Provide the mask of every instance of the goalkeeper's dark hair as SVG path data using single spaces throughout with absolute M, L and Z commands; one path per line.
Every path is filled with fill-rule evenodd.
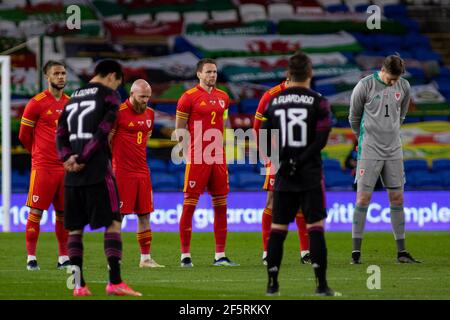
M 312 78 L 312 64 L 311 60 L 305 53 L 301 52 L 297 52 L 289 59 L 288 68 L 288 76 L 290 81 L 297 82 L 305 82 L 308 78 Z
M 206 64 L 213 64 L 217 66 L 217 64 L 215 60 L 210 58 L 206 58 L 199 60 L 196 67 L 196 72 L 202 72 L 203 66 Z
M 399 54 L 394 54 L 396 55 L 390 55 L 385 58 L 383 62 L 382 66 L 386 71 L 388 73 L 395 76 L 399 76 L 405 73 L 405 63 L 403 59 L 401 58 Z
M 65 68 L 66 67 L 64 63 L 59 61 L 53 60 L 48 60 L 42 69 L 44 74 L 48 74 L 46 73 L 54 66 L 61 66 Z
M 117 61 L 110 59 L 106 59 L 101 61 L 95 66 L 94 76 L 106 77 L 108 74 L 115 73 L 115 76 L 116 80 L 123 80 L 123 73 L 122 66 Z

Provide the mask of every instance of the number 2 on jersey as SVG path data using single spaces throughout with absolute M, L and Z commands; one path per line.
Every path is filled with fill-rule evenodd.
M 211 124 L 215 125 L 216 124 L 215 120 L 216 116 L 216 112 L 212 111 L 214 112 L 211 112 L 212 119 L 211 120 Z

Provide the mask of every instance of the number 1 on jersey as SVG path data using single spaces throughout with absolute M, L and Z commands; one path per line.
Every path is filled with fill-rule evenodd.
M 389 117 L 388 109 L 388 105 L 386 103 L 385 108 L 385 112 L 386 110 L 385 117 Z

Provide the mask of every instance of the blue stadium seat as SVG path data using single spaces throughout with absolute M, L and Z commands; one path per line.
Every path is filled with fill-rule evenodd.
M 165 160 L 157 159 L 148 159 L 147 162 L 151 172 L 166 172 L 167 170 L 167 165 Z
M 331 84 L 327 85 L 317 85 L 315 86 L 315 90 L 325 96 L 333 95 L 336 94 L 337 91 L 335 86 L 334 84 Z
M 257 173 L 251 172 L 238 172 L 237 174 L 236 172 L 237 181 L 239 188 L 245 190 L 259 190 L 261 189 L 263 185 L 265 180 L 265 176 Z
M 409 116 L 408 115 L 405 119 L 404 123 L 406 124 L 407 123 L 414 123 L 421 122 L 421 117 Z
M 384 6 L 384 14 L 387 18 L 394 19 L 398 18 L 407 17 L 407 9 L 405 5 L 401 4 L 389 4 Z
M 450 159 L 434 159 L 432 162 L 432 168 L 433 172 L 443 171 L 446 172 L 450 172 Z
M 256 170 L 256 165 L 247 163 L 243 164 L 241 164 L 231 163 L 233 164 L 229 164 L 228 167 L 229 172 L 255 172 Z
M 25 193 L 27 192 L 29 187 L 30 173 L 28 172 L 24 174 L 20 174 L 17 170 L 12 170 L 11 173 L 11 192 L 14 193 Z
M 409 159 L 404 161 L 404 168 L 406 172 L 421 171 L 425 171 L 427 172 L 429 168 L 428 167 L 427 161 L 422 159 Z
M 404 26 L 408 31 L 418 33 L 416 32 L 420 32 L 420 26 L 418 22 L 410 18 L 404 17 L 399 17 L 401 18 L 396 18 L 396 21 Z
M 239 106 L 236 104 L 230 104 L 228 110 L 229 114 L 231 114 L 240 113 Z
M 176 172 L 176 173 L 180 172 L 184 173 L 186 167 L 184 163 L 177 165 L 176 165 L 171 161 L 169 159 L 167 167 L 167 172 L 171 173 Z
M 369 8 L 369 4 L 360 4 L 355 6 L 355 12 L 362 13 L 366 13 L 367 11 L 368 6 Z
M 450 188 L 450 171 L 447 171 L 439 175 L 441 175 L 441 183 L 443 187 L 447 189 Z
M 414 51 L 414 56 L 417 60 L 422 61 L 436 61 L 441 62 L 442 60 L 442 59 L 441 55 L 437 53 L 430 50 L 418 50 Z
M 420 34 L 421 33 L 412 32 L 407 34 L 407 35 L 403 37 L 403 42 L 411 52 L 414 52 L 419 48 L 423 50 L 430 50 L 431 46 L 429 38 Z
M 335 170 L 340 171 L 342 170 L 341 165 L 339 161 L 340 160 L 334 159 L 324 159 L 323 162 L 323 166 L 324 170 Z
M 155 105 L 155 109 L 171 114 L 175 114 L 176 112 L 176 104 L 172 103 L 159 103 Z
M 255 114 L 259 101 L 258 99 L 242 99 L 240 104 L 242 113 L 246 113 Z
M 325 10 L 331 13 L 342 12 L 349 12 L 349 8 L 344 4 L 334 4 L 332 5 L 328 5 Z
M 238 179 L 236 175 L 237 174 L 229 174 L 229 185 L 231 190 L 235 190 L 238 189 Z
M 425 189 L 429 190 L 432 189 L 438 189 L 442 188 L 442 178 L 440 174 L 438 173 L 434 173 L 422 171 L 423 172 L 414 172 L 410 174 L 406 177 L 407 180 L 411 180 L 411 184 L 417 189 Z
M 447 121 L 449 120 L 449 116 L 445 115 L 437 115 L 433 116 L 425 116 L 423 117 L 423 121 Z
M 177 175 L 168 174 L 168 173 L 157 172 L 151 174 L 151 177 L 153 190 L 158 191 L 176 191 L 180 189 Z
M 406 71 L 410 73 L 413 78 L 423 78 L 425 77 L 425 73 L 423 69 L 421 68 L 407 68 Z
M 341 172 L 343 171 L 332 170 L 334 171 L 326 171 L 324 172 L 325 178 L 325 184 L 327 189 L 336 190 L 351 190 L 353 185 L 354 179 L 349 173 Z

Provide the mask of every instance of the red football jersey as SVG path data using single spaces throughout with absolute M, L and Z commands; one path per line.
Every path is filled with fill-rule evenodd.
M 148 107 L 143 113 L 139 114 L 134 111 L 131 102 L 127 99 L 119 108 L 115 126 L 112 131 L 113 135 L 112 140 L 112 159 L 113 169 L 116 174 L 138 177 L 139 176 L 149 176 L 149 171 L 146 159 L 146 151 L 147 141 L 152 132 L 154 124 L 154 110 Z
M 260 100 L 256 111 L 254 124 L 253 127 L 257 132 L 259 130 L 261 126 L 261 122 L 263 121 L 263 115 L 266 110 L 269 103 L 272 98 L 280 92 L 284 90 L 285 90 L 286 86 L 285 87 L 285 82 L 282 82 L 282 83 L 267 90 L 263 95 Z
M 213 142 L 214 138 L 209 141 L 208 135 L 203 136 L 208 129 L 216 129 L 220 131 L 223 137 L 224 121 L 224 114 L 229 105 L 229 97 L 227 93 L 214 87 L 210 94 L 199 85 L 198 85 L 183 94 L 178 101 L 176 115 L 179 118 L 187 120 L 187 128 L 191 136 L 190 146 L 191 154 L 191 161 L 194 154 L 194 146 L 201 146 L 201 151 L 205 150 L 205 148 Z M 223 143 L 221 143 L 221 148 L 215 151 L 222 153 L 215 153 L 215 155 L 224 155 Z M 201 131 L 196 129 L 200 127 L 201 123 Z
M 69 97 L 65 94 L 62 95 L 58 102 L 48 89 L 38 94 L 31 99 L 26 106 L 21 121 L 19 138 L 27 150 L 31 153 L 32 159 L 32 169 L 42 168 L 63 170 L 63 165 L 57 154 L 56 145 L 56 131 L 59 117 L 64 109 L 65 104 L 69 101 Z

